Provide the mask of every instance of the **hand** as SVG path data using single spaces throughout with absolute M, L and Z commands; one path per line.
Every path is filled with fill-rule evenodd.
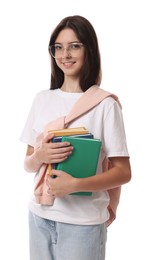
M 35 152 L 35 156 L 37 160 L 47 164 L 52 163 L 58 163 L 63 161 L 72 153 L 73 147 L 69 145 L 71 144 L 68 142 L 62 142 L 52 143 L 51 140 L 54 136 L 53 134 L 49 134 L 51 135 L 47 135 L 43 140 L 40 146 Z
M 48 193 L 54 196 L 55 197 L 62 197 L 73 192 L 74 192 L 74 187 L 76 180 L 76 178 L 75 178 L 63 171 L 59 170 L 52 170 L 52 175 L 54 175 L 57 177 L 55 178 L 50 177 L 52 176 L 47 176 L 46 182 L 49 188 Z

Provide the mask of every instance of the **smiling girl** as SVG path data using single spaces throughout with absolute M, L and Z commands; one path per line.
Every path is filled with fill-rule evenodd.
M 117 101 L 111 97 L 107 97 L 96 106 L 86 113 L 72 122 L 68 127 L 74 127 L 85 126 L 94 136 L 102 141 L 102 146 L 96 174 L 92 177 L 80 179 L 75 178 L 65 172 L 57 170 L 51 171 L 57 178 L 47 177 L 48 193 L 55 197 L 54 205 L 47 205 L 37 204 L 33 195 L 29 205 L 30 260 L 105 260 L 105 253 L 107 221 L 110 219 L 110 211 L 109 207 L 110 199 L 107 191 L 120 186 L 130 181 L 131 175 L 130 165 L 123 120 L 122 111 Z M 64 18 L 56 27 L 51 36 L 49 44 L 49 50 L 51 62 L 51 82 L 50 89 L 39 92 L 36 96 L 33 103 L 21 137 L 21 140 L 27 144 L 27 150 L 24 163 L 25 170 L 29 172 L 37 172 L 43 164 L 59 163 L 65 160 L 71 155 L 74 148 L 67 142 L 52 143 L 53 134 L 46 135 L 42 140 L 38 149 L 35 148 L 38 136 L 43 132 L 45 127 L 48 123 L 68 114 L 76 102 L 84 93 L 94 85 L 100 87 L 101 83 L 101 63 L 97 37 L 94 29 L 88 20 L 80 16 L 77 15 Z M 72 192 L 78 192 L 80 191 L 91 191 L 93 196 L 68 195 Z M 102 168 L 102 163 L 107 157 L 111 164 L 111 169 L 104 171 Z

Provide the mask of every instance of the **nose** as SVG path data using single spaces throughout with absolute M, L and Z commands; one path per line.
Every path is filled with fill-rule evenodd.
M 64 48 L 62 50 L 62 58 L 67 58 L 65 57 L 70 58 L 71 56 L 71 54 L 68 47 Z

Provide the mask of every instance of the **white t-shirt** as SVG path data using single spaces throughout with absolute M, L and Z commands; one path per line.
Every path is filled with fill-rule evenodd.
M 105 99 L 93 109 L 82 116 L 69 125 L 69 127 L 74 127 L 85 126 L 94 136 L 94 138 L 99 138 L 102 142 L 102 146 L 98 163 L 97 174 L 102 174 L 102 162 L 106 156 L 109 157 L 117 157 L 121 156 L 125 157 L 129 157 L 126 141 L 122 112 L 117 102 L 111 97 Z M 53 206 L 45 206 L 36 204 L 34 196 L 33 194 L 29 204 L 30 210 L 41 217 L 55 221 L 74 224 L 87 225 L 104 223 L 110 217 L 107 208 L 109 201 L 109 197 L 107 191 L 102 191 L 98 192 L 93 192 L 92 196 L 67 195 L 62 198 L 56 198 Z M 34 147 L 37 135 L 44 131 L 44 126 L 48 123 L 58 118 L 59 117 L 67 115 L 76 101 L 78 100 L 82 93 L 72 93 L 64 92 L 60 89 L 54 90 L 45 90 L 38 93 L 35 98 L 30 111 L 23 131 L 20 140 Z

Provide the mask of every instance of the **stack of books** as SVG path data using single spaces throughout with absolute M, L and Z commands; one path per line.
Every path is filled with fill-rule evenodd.
M 88 133 L 90 132 L 85 128 L 83 127 L 80 127 L 76 128 L 72 128 L 57 130 L 49 131 L 50 133 L 54 133 L 54 136 L 55 135 L 51 142 L 69 142 L 74 148 L 72 154 L 64 161 L 57 164 L 55 164 L 49 165 L 50 172 L 52 168 L 66 172 L 74 177 L 79 178 L 84 178 L 92 176 L 96 174 L 96 173 L 98 162 L 101 146 L 101 142 L 99 139 L 95 139 L 92 133 Z M 88 196 L 92 195 L 92 192 L 88 192 L 82 191 L 83 192 L 73 193 L 70 194 L 74 195 L 81 195 Z

